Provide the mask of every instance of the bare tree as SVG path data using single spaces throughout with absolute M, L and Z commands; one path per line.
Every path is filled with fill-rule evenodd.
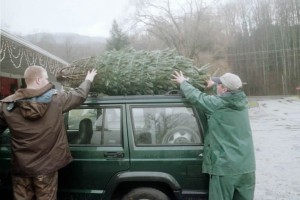
M 153 35 L 156 38 L 163 42 L 167 47 L 174 48 L 180 53 L 190 58 L 193 58 L 197 56 L 199 52 L 207 50 L 211 47 L 212 39 L 210 33 L 211 28 L 210 25 L 210 19 L 207 14 L 208 10 L 208 6 L 206 6 L 202 0 L 188 0 L 183 4 L 171 4 L 170 0 L 157 1 L 147 0 L 141 0 L 137 5 L 135 17 L 136 22 L 142 24 L 146 27 L 146 31 Z
M 227 29 L 224 25 L 226 35 L 229 39 L 228 48 L 229 61 L 235 71 L 242 75 L 249 83 L 248 91 L 252 94 L 259 95 L 287 94 L 296 93 L 295 88 L 299 83 L 300 72 L 299 71 L 300 43 L 299 4 L 299 0 L 288 0 L 284 1 L 278 0 L 252 0 L 244 1 L 237 0 L 225 5 L 223 12 L 224 16 L 223 19 L 229 19 L 227 22 Z M 226 24 L 226 20 L 224 20 L 222 24 Z

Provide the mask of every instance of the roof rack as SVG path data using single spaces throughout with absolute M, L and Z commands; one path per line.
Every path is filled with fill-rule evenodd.
M 183 93 L 179 90 L 171 90 L 167 92 L 166 91 L 165 95 L 180 95 Z

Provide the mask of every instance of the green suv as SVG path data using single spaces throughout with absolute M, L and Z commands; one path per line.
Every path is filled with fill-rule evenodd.
M 153 96 L 131 96 L 91 97 L 81 106 L 65 114 L 65 127 L 67 131 L 70 147 L 73 157 L 73 162 L 59 171 L 59 189 L 58 200 L 64 199 L 68 200 L 73 199 L 136 200 L 140 199 L 159 200 L 182 200 L 207 199 L 208 193 L 208 176 L 202 173 L 203 147 L 203 122 L 195 108 L 179 95 L 157 95 Z M 0 136 L 0 199 L 11 199 L 10 158 L 10 146 L 9 131 Z

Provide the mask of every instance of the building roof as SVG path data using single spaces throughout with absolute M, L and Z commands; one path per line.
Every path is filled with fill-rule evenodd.
M 25 46 L 43 55 L 53 59 L 63 64 L 64 65 L 68 65 L 69 63 L 58 57 L 37 46 L 29 42 L 22 38 L 12 34 L 2 29 L 1 30 L 1 36 L 7 37 L 9 39 Z
M 48 72 L 50 79 L 55 80 L 55 76 L 58 71 L 62 68 L 69 64 L 69 63 L 58 57 L 35 45 L 29 42 L 22 38 L 12 34 L 5 30 L 1 29 L 0 66 L 0 71 L 2 76 L 13 77 L 19 77 L 23 76 L 23 74 L 26 68 L 31 65 L 38 65 L 44 67 Z

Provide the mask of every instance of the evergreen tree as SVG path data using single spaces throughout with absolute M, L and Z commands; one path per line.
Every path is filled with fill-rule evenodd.
M 117 20 L 114 20 L 112 26 L 112 28 L 110 32 L 111 33 L 111 37 L 107 40 L 106 49 L 107 50 L 120 50 L 125 48 L 129 44 L 127 35 L 124 33 L 123 33 L 121 29 L 118 25 L 116 21 Z

